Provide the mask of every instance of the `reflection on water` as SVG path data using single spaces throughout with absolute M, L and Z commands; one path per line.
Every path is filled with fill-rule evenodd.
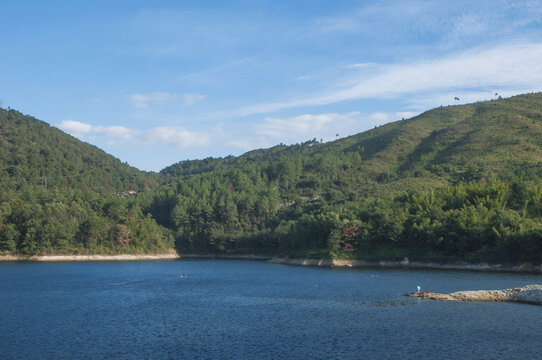
M 144 358 L 254 358 L 330 358 L 437 359 L 441 358 L 520 359 L 542 359 L 542 345 L 539 334 L 542 330 L 542 307 L 502 303 L 471 303 L 437 302 L 402 297 L 403 293 L 414 291 L 418 283 L 427 291 L 446 292 L 462 290 L 507 288 L 542 282 L 539 275 L 372 269 L 337 269 L 288 266 L 247 261 L 179 261 L 169 262 L 47 263 L 0 263 L 0 310 L 2 317 L 0 324 L 0 353 L 3 359 Z

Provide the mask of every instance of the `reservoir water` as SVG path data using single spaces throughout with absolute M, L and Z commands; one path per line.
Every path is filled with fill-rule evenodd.
M 442 292 L 464 290 L 509 288 L 542 282 L 541 275 L 385 269 L 338 269 L 290 266 L 251 261 L 201 261 L 52 263 L 0 263 L 0 358 L 5 359 L 197 359 L 276 359 L 280 358 L 345 359 L 542 359 L 542 307 L 521 304 L 499 303 L 434 302 L 400 296 L 406 292 L 413 292 L 419 283 L 424 290 Z

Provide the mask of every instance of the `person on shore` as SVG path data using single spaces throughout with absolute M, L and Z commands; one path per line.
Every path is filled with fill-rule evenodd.
M 417 292 L 415 293 L 420 294 L 421 292 L 421 286 L 419 285 L 417 285 Z

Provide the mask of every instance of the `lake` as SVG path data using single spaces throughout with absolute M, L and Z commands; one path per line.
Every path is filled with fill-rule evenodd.
M 511 288 L 542 282 L 540 275 L 455 271 L 297 267 L 253 261 L 206 260 L 202 261 L 54 263 L 0 263 L 0 355 L 2 359 L 168 359 L 172 358 L 269 359 L 285 358 L 346 359 L 378 358 L 383 359 L 542 359 L 542 307 L 521 304 L 499 303 L 436 302 L 400 296 L 406 292 L 414 292 L 418 283 L 426 291 L 445 292 L 464 290 Z

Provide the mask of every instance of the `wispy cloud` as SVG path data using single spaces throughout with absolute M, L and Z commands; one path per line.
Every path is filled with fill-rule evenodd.
M 502 40 L 509 36 L 514 37 L 521 33 L 537 31 L 529 26 L 542 21 L 542 2 L 538 0 L 480 0 L 474 2 L 470 0 L 457 0 L 453 2 L 437 1 L 403 0 L 389 0 L 387 1 L 377 1 L 362 5 L 355 9 L 349 9 L 349 13 L 339 13 L 317 19 L 315 23 L 315 30 L 321 33 L 351 33 L 368 38 L 385 39 L 388 44 L 407 39 L 411 42 L 418 40 L 425 43 L 430 42 L 434 46 L 445 45 L 449 41 L 460 43 L 470 38 L 487 39 L 493 38 Z
M 307 135 L 311 132 L 314 131 L 318 132 L 328 124 L 343 118 L 349 118 L 353 115 L 357 115 L 357 113 L 344 115 L 334 114 L 328 114 L 316 115 L 306 114 L 294 117 L 282 119 L 278 118 L 265 118 L 263 123 L 257 127 L 257 134 L 278 138 L 280 139 L 292 134 L 299 135 Z
M 503 91 L 515 89 L 538 91 L 542 82 L 542 43 L 525 43 L 523 44 L 510 44 L 488 49 L 478 49 L 440 58 L 407 64 L 379 65 L 369 75 L 365 70 L 356 75 L 351 68 L 347 78 L 336 80 L 333 86 L 311 95 L 297 99 L 283 102 L 261 103 L 237 109 L 233 112 L 240 116 L 264 113 L 269 113 L 285 109 L 307 106 L 316 106 L 337 103 L 345 100 L 379 98 L 397 98 L 411 96 L 414 103 L 415 97 L 430 93 L 449 92 L 456 88 L 465 92 L 483 89 L 487 91 Z
M 395 113 L 377 112 L 369 113 L 351 112 L 345 113 L 307 114 L 285 118 L 267 117 L 259 124 L 255 126 L 254 133 L 259 136 L 260 146 L 264 146 L 267 144 L 276 144 L 279 140 L 284 143 L 289 144 L 301 142 L 314 138 L 321 139 L 326 141 L 335 139 L 338 135 L 342 137 L 354 134 L 388 122 L 400 119 L 404 113 Z M 237 142 L 241 146 L 246 144 L 243 142 Z M 251 145 L 256 139 L 251 139 Z
M 411 117 L 418 114 L 413 112 L 392 113 L 388 112 L 375 112 L 369 113 L 352 112 L 346 113 L 306 114 L 297 116 L 280 118 L 276 117 L 266 117 L 259 123 L 244 131 L 253 135 L 249 137 L 244 137 L 239 133 L 233 133 L 221 134 L 221 138 L 230 139 L 225 142 L 225 145 L 247 151 L 252 149 L 269 147 L 279 143 L 290 144 L 300 143 L 312 139 L 328 141 L 358 133 L 381 125 L 388 122 Z
M 157 127 L 145 130 L 137 130 L 119 126 L 94 126 L 84 123 L 71 120 L 66 120 L 57 125 L 58 128 L 74 136 L 80 138 L 100 136 L 107 144 L 112 145 L 120 141 L 124 144 L 150 145 L 157 144 L 167 145 L 182 148 L 201 146 L 207 143 L 209 138 L 206 134 L 188 131 L 180 127 Z
M 372 63 L 368 62 L 370 63 L 361 63 L 351 64 L 344 67 L 346 68 L 353 69 L 357 69 L 373 67 L 373 66 L 377 65 L 376 63 Z
M 203 134 L 188 131 L 179 127 L 157 127 L 143 132 L 140 136 L 144 143 L 149 144 L 166 144 L 176 146 L 182 148 L 205 145 L 208 141 L 208 136 Z
M 453 28 L 448 37 L 455 41 L 459 41 L 462 39 L 483 34 L 487 33 L 490 29 L 488 23 L 481 18 L 478 14 L 464 14 L 457 18 L 453 25 Z

